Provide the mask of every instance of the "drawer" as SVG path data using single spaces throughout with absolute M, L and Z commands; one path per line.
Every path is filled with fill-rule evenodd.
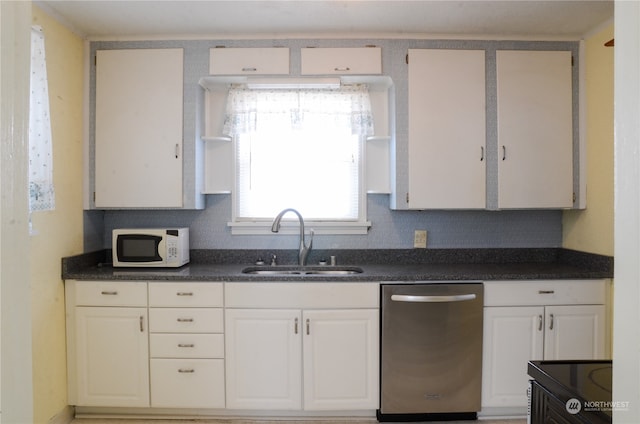
M 328 75 L 335 74 L 344 75 L 373 74 L 378 75 L 382 73 L 381 47 L 362 47 L 358 48 L 301 48 L 301 75 Z
M 285 75 L 289 74 L 289 48 L 281 47 L 274 47 L 272 48 L 214 48 L 210 49 L 210 75 Z
M 276 282 L 267 284 L 263 283 L 225 283 L 225 308 L 268 308 L 321 309 L 370 308 L 379 308 L 379 284 L 375 282 L 354 283 L 350 282 L 335 283 L 331 282 L 315 283 L 282 283 Z
M 105 281 L 75 281 L 75 305 L 80 306 L 111 306 L 134 307 L 147 307 L 147 282 Z
M 166 283 L 149 283 L 149 306 L 154 307 L 223 307 L 223 283 L 174 283 L 168 282 Z
M 492 281 L 484 283 L 484 306 L 510 306 L 533 305 L 560 305 L 583 304 L 604 304 L 606 300 L 606 280 L 533 280 L 531 281 Z
M 224 371 L 224 361 L 220 359 L 150 359 L 150 373 L 151 407 L 188 408 L 225 408 Z
M 150 332 L 155 333 L 223 333 L 223 310 L 220 308 L 149 308 L 149 320 Z
M 150 334 L 150 356 L 154 358 L 224 358 L 224 336 L 221 334 Z

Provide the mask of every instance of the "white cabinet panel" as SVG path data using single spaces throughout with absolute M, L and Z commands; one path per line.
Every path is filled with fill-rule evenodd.
M 409 83 L 409 191 L 408 204 L 411 209 L 433 208 L 442 209 L 483 209 L 486 205 L 486 137 L 485 52 L 479 50 L 410 49 L 408 53 L 409 61 Z
M 489 307 L 484 309 L 484 333 L 483 354 L 482 403 L 483 407 L 491 407 L 495 406 L 504 407 L 525 405 L 527 400 L 526 393 L 528 381 L 527 372 L 527 364 L 528 360 L 543 359 L 543 353 L 544 333 L 543 328 L 544 306 L 530 306 L 528 307 Z
M 573 153 L 572 74 L 571 51 L 496 51 L 497 79 L 497 96 L 499 200 L 499 208 L 570 208 L 573 204 Z
M 149 310 L 150 326 L 150 331 L 154 333 L 222 333 L 224 328 L 223 321 L 223 310 L 220 308 L 152 308 Z
M 303 312 L 304 334 L 303 338 L 304 368 L 304 410 L 376 409 L 378 406 L 379 392 L 378 384 L 379 346 L 378 310 L 368 310 L 316 310 Z
M 176 334 L 170 334 L 161 333 L 150 335 L 150 356 L 153 358 L 224 358 L 224 334 L 194 334 L 190 333 Z
M 182 282 L 178 283 L 163 282 L 159 283 L 149 283 L 149 307 L 222 307 L 223 303 L 223 283 L 188 283 Z
M 75 307 L 75 364 L 69 364 L 76 367 L 77 406 L 115 406 L 144 407 L 149 406 L 149 381 L 147 315 L 146 308 L 97 307 Z
M 151 407 L 202 408 L 224 408 L 225 404 L 224 381 L 224 361 L 219 359 L 151 359 L 150 363 L 151 383 Z
M 545 344 L 545 352 L 544 359 L 557 360 L 605 359 L 605 307 L 601 305 L 572 305 L 570 306 L 550 306 L 545 308 L 546 319 Z
M 301 48 L 301 75 L 327 75 L 338 74 L 342 75 L 353 74 L 370 75 L 382 73 L 381 47 L 364 47 L 360 48 Z
M 99 50 L 96 54 L 95 135 L 95 207 L 111 208 L 165 207 L 178 208 L 183 206 L 182 166 L 183 124 L 183 49 L 131 49 L 127 50 Z
M 226 391 L 227 407 L 232 409 L 299 410 L 302 405 L 301 381 L 302 375 L 301 314 L 299 310 L 267 310 L 227 309 L 225 315 L 226 357 Z
M 214 48 L 210 49 L 210 62 L 209 71 L 211 75 L 285 75 L 289 74 L 289 48 L 279 47 L 272 48 Z

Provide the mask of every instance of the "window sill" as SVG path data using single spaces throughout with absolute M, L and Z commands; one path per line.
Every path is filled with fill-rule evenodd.
M 366 235 L 371 225 L 371 221 L 343 222 L 333 222 L 305 221 L 305 231 L 307 235 L 312 228 L 315 234 L 323 235 Z M 241 221 L 239 222 L 228 222 L 232 235 L 272 235 L 271 229 L 272 221 Z M 279 233 L 284 234 L 298 235 L 300 231 L 298 221 L 287 222 L 283 221 Z

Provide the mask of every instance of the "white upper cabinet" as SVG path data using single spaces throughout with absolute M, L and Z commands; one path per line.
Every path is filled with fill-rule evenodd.
M 346 75 L 350 74 L 359 75 L 378 75 L 382 73 L 381 47 L 363 47 L 361 48 L 301 48 L 301 75 L 328 75 L 335 74 Z
M 570 51 L 496 51 L 497 79 L 497 128 L 499 185 L 498 190 L 498 205 L 499 209 L 520 208 L 569 208 L 573 206 L 572 60 Z
M 209 73 L 212 75 L 285 75 L 289 74 L 289 48 L 279 47 L 272 48 L 214 48 L 210 49 L 210 62 Z
M 409 153 L 409 182 L 408 205 L 410 209 L 483 209 L 486 204 L 486 172 L 485 63 L 485 52 L 480 50 L 411 49 L 408 51 Z
M 95 207 L 102 208 L 179 208 L 183 206 L 183 49 L 129 49 L 125 50 L 100 50 L 96 52 L 95 143 Z

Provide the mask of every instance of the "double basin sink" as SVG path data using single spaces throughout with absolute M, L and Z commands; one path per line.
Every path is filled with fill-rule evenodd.
M 346 276 L 363 273 L 362 268 L 350 266 L 339 267 L 333 266 L 256 266 L 254 267 L 249 267 L 242 270 L 243 274 L 261 275 L 270 276 L 312 276 L 316 275 L 329 276 Z

